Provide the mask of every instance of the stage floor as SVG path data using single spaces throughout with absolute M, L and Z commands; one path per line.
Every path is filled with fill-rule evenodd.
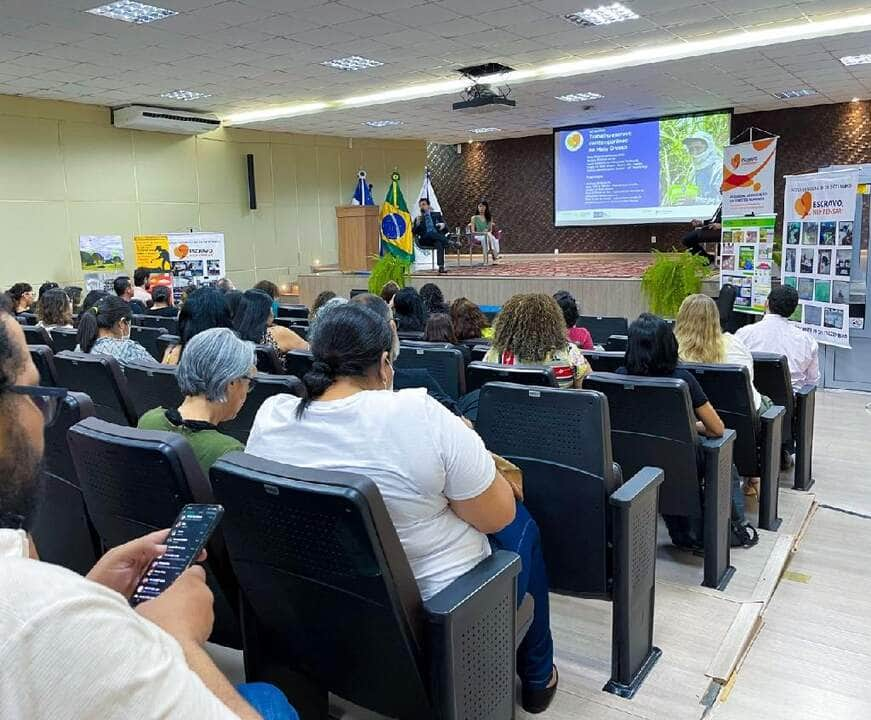
M 510 278 L 525 277 L 548 278 L 630 278 L 639 279 L 653 261 L 650 253 L 598 253 L 592 254 L 576 253 L 555 255 L 535 254 L 503 254 L 497 262 L 483 265 L 480 254 L 475 253 L 470 265 L 468 254 L 460 256 L 459 264 L 454 253 L 446 256 L 446 268 L 450 276 L 475 277 L 503 277 Z M 417 270 L 414 276 L 429 276 L 437 273 L 430 270 Z

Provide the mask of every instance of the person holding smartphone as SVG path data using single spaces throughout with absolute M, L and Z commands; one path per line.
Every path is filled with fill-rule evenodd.
M 188 567 L 162 594 L 131 609 L 128 601 L 151 562 L 164 553 L 168 530 L 157 531 L 108 551 L 84 578 L 69 570 L 39 561 L 37 549 L 26 530 L 35 515 L 40 482 L 44 426 L 54 421 L 65 389 L 38 387 L 39 375 L 31 360 L 21 328 L 6 307 L 0 310 L 0 472 L 0 718 L 137 718 L 146 720 L 164 718 L 297 720 L 297 715 L 277 688 L 262 684 L 234 687 L 215 665 L 203 648 L 214 622 L 212 595 L 201 566 Z

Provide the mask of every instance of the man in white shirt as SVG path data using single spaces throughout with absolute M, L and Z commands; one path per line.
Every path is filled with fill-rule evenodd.
M 135 269 L 133 281 L 134 285 L 132 298 L 139 301 L 147 306 L 152 300 L 151 294 L 146 290 L 145 286 L 148 280 L 150 272 L 148 269 L 140 267 Z
M 820 377 L 818 355 L 818 344 L 813 338 L 787 319 L 795 312 L 799 300 L 797 291 L 792 286 L 780 285 L 772 290 L 767 301 L 767 312 L 760 322 L 740 328 L 735 335 L 747 346 L 750 351 L 778 353 L 786 356 L 790 372 L 793 388 L 797 390 L 807 384 L 818 384 Z
M 214 625 L 213 599 L 200 566 L 191 567 L 159 597 L 132 609 L 127 601 L 149 563 L 164 552 L 165 529 L 108 551 L 85 578 L 63 568 L 39 561 L 33 542 L 24 530 L 37 506 L 44 442 L 43 427 L 56 416 L 57 388 L 38 388 L 39 375 L 30 358 L 21 327 L 5 309 L 0 309 L 0 558 L 0 715 L 5 720 L 145 718 L 196 718 L 200 720 L 278 718 L 289 720 L 298 717 L 275 688 L 259 684 L 240 688 L 258 707 L 283 700 L 286 711 L 260 715 L 229 683 L 202 648 Z

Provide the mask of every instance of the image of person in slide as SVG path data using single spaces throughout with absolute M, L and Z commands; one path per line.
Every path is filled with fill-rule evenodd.
M 686 137 L 683 141 L 684 146 L 691 157 L 695 173 L 695 183 L 698 188 L 698 198 L 713 199 L 719 199 L 723 178 L 723 149 L 719 147 L 710 133 L 700 130 Z

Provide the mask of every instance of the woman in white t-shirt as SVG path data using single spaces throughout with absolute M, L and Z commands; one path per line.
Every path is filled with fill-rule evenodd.
M 378 487 L 407 556 L 424 601 L 429 599 L 491 554 L 491 547 L 509 549 L 521 555 L 523 569 L 518 582 L 518 599 L 530 591 L 535 601 L 534 621 L 518 652 L 518 672 L 523 682 L 523 705 L 529 712 L 543 712 L 554 695 L 557 680 L 549 622 L 547 583 L 537 527 L 495 466 L 481 439 L 471 428 L 419 388 L 393 392 L 393 362 L 398 352 L 398 339 L 386 305 L 380 314 L 377 307 L 349 304 L 331 309 L 319 319 L 310 341 L 314 361 L 311 371 L 303 377 L 307 398 L 279 394 L 264 402 L 257 414 L 245 451 L 249 454 L 297 466 L 355 472 L 368 476 Z

